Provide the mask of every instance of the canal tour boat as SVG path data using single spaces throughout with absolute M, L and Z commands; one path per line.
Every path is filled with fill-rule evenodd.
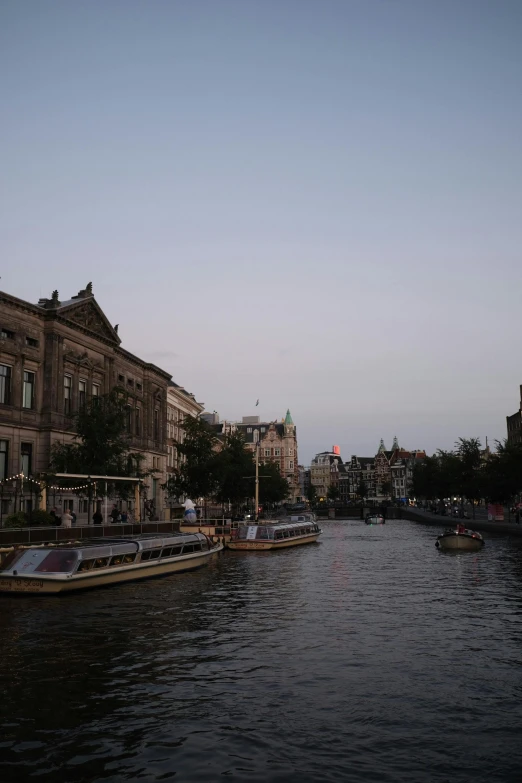
M 228 548 L 235 550 L 270 550 L 279 549 L 316 542 L 322 531 L 313 516 L 300 515 L 279 521 L 262 520 L 255 524 L 250 525 L 244 524 L 239 526 L 228 543 Z
M 145 534 L 127 538 L 98 538 L 56 546 L 48 545 L 13 549 L 0 567 L 0 593 L 54 594 L 166 575 L 194 569 L 204 565 L 216 553 L 223 549 L 223 544 L 210 542 L 202 532 L 190 534 L 150 535 Z
M 365 520 L 365 524 L 370 525 L 380 525 L 385 524 L 385 517 L 381 514 L 375 514 L 373 515 L 368 515 Z
M 480 533 L 472 530 L 466 529 L 463 525 L 459 525 L 455 530 L 447 530 L 442 534 L 438 536 L 434 545 L 442 551 L 478 551 L 484 547 L 485 543 Z

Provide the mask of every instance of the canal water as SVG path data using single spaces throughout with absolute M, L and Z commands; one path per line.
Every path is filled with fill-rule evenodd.
M 228 552 L 216 557 L 210 567 L 183 575 L 59 598 L 0 597 L 1 709 L 0 780 L 81 783 L 96 781 L 217 781 L 223 779 L 271 782 L 360 781 L 404 783 L 519 782 L 522 778 L 522 541 L 490 537 L 481 553 L 451 555 L 438 552 L 434 545 L 437 529 L 395 520 L 380 528 L 354 521 L 324 521 L 320 543 L 273 553 Z

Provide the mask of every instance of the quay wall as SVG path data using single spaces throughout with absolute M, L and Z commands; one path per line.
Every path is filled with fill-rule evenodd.
M 450 517 L 437 515 L 415 508 L 404 508 L 401 515 L 406 519 L 428 525 L 436 526 L 440 528 L 446 529 L 461 521 L 465 526 L 480 532 L 484 532 L 522 537 L 522 524 L 518 524 L 514 522 L 501 522 L 467 519 L 461 520 Z

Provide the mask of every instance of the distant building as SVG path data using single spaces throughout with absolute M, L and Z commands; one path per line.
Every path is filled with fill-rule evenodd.
M 317 498 L 326 498 L 331 487 L 335 488 L 341 495 L 340 482 L 340 477 L 346 473 L 338 445 L 334 446 L 330 452 L 327 451 L 319 453 L 312 459 L 310 467 L 310 483 L 315 487 Z
M 510 416 L 506 416 L 507 424 L 507 440 L 509 444 L 517 444 L 522 443 L 522 384 L 520 387 L 520 406 L 518 412 Z
M 241 432 L 248 447 L 254 452 L 257 445 L 258 449 L 260 462 L 273 462 L 278 465 L 282 475 L 287 479 L 289 486 L 289 494 L 288 499 L 293 502 L 303 499 L 299 481 L 297 432 L 290 411 L 288 409 L 286 415 L 281 421 L 262 422 L 259 416 L 249 416 L 243 417 L 241 422 L 218 421 L 210 421 L 211 425 L 219 435 L 224 436 L 235 431 Z M 206 421 L 209 414 L 202 414 Z

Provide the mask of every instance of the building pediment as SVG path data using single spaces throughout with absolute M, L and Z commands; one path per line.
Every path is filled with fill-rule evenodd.
M 83 300 L 75 301 L 59 308 L 58 313 L 61 319 L 65 320 L 71 324 L 86 330 L 99 337 L 116 345 L 119 345 L 121 341 L 116 331 L 112 326 L 93 297 L 87 301 Z

